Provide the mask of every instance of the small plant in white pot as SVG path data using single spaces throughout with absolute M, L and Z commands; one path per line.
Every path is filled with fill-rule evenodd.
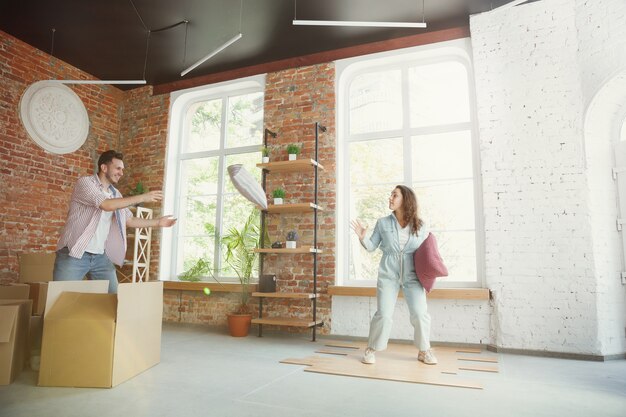
M 278 205 L 283 204 L 283 200 L 286 194 L 284 189 L 281 188 L 273 189 L 272 196 L 274 200 L 274 205 Z
M 289 144 L 287 147 L 287 151 L 289 156 L 289 160 L 296 160 L 297 156 L 300 152 L 301 150 L 300 146 L 299 146 L 295 144 Z
M 262 163 L 269 163 L 269 151 L 268 147 L 264 146 L 261 148 L 262 156 Z
M 296 247 L 296 243 L 299 237 L 296 231 L 292 230 L 287 233 L 286 238 L 286 248 L 291 249 L 295 249 Z

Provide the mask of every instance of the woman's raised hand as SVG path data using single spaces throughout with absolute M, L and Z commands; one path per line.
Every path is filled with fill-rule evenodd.
M 356 233 L 360 240 L 364 239 L 367 230 L 367 226 L 365 226 L 358 220 L 360 219 L 356 219 L 351 221 L 351 226 L 352 230 Z

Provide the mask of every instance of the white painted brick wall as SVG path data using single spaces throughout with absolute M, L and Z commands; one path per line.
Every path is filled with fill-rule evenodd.
M 592 98 L 603 84 L 620 70 L 626 68 L 626 0 L 576 0 L 576 25 L 578 29 L 580 64 L 583 82 L 583 90 L 585 98 L 585 104 L 589 103 Z
M 626 289 L 621 283 L 619 273 L 624 269 L 621 238 L 615 227 L 615 219 L 618 215 L 615 184 L 610 175 L 609 169 L 613 164 L 613 148 L 626 115 L 626 0 L 598 0 L 593 2 L 577 0 L 577 25 L 579 41 L 579 55 L 585 103 L 589 103 L 585 119 L 585 151 L 587 160 L 589 189 L 597 286 L 598 310 L 598 349 L 605 354 L 619 354 L 626 351 Z
M 626 339 L 623 330 L 626 325 L 626 287 L 622 286 L 620 273 L 623 269 L 621 234 L 626 232 L 618 232 L 616 226 L 616 218 L 625 217 L 626 213 L 619 213 L 616 195 L 616 184 L 611 175 L 614 153 L 614 144 L 618 141 L 619 129 L 626 115 L 626 67 L 622 74 L 615 77 L 601 88 L 591 101 L 585 120 L 585 144 L 589 183 L 589 198 L 593 228 L 593 241 L 598 303 L 598 349 L 609 354 L 617 354 L 626 351 Z
M 501 347 L 581 353 L 606 354 L 622 353 L 625 349 L 623 336 L 625 291 L 611 278 L 621 264 L 618 237 L 613 227 L 615 214 L 615 190 L 607 176 L 611 162 L 610 146 L 605 137 L 604 143 L 590 142 L 583 131 L 586 105 L 607 78 L 626 65 L 626 43 L 625 0 L 593 1 L 544 0 L 536 3 L 471 17 L 471 27 L 477 92 L 485 209 L 487 284 L 495 293 L 495 308 L 491 332 L 494 342 Z
M 526 5 L 472 16 L 471 30 L 476 82 L 485 214 L 487 286 L 494 291 L 495 304 L 492 333 L 493 341 L 498 347 L 580 353 L 594 353 L 597 327 L 593 255 L 589 209 L 586 203 L 586 182 L 582 141 L 583 101 L 578 65 L 575 4 L 568 0 L 545 0 Z
M 438 299 L 428 301 L 428 309 L 432 319 L 431 338 L 433 342 L 441 341 L 446 342 L 482 344 L 489 344 L 490 309 L 487 302 L 470 300 L 442 300 Z M 333 316 L 332 333 L 336 335 L 347 335 L 361 337 L 368 337 L 369 323 L 376 310 L 376 298 L 335 296 L 332 301 L 332 312 Z M 399 298 L 396 307 L 393 318 L 394 322 L 390 337 L 394 339 L 413 340 L 413 328 L 409 321 L 409 313 L 404 298 Z

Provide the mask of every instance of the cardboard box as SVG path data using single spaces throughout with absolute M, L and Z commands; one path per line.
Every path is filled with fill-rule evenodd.
M 56 254 L 54 253 L 24 253 L 19 255 L 19 282 L 23 283 L 36 282 L 47 282 L 52 281 L 54 265 Z
M 43 315 L 45 310 L 46 301 L 48 288 L 48 282 L 36 282 L 25 284 L 30 286 L 29 297 L 33 302 L 33 315 Z
M 114 387 L 160 362 L 163 286 L 162 282 L 124 283 L 119 285 L 117 294 L 107 294 L 108 282 L 104 281 L 49 282 L 44 323 L 39 380 L 39 386 L 102 387 Z M 106 284 L 92 293 L 83 290 L 94 290 L 93 283 Z
M 29 299 L 29 295 L 30 287 L 26 284 L 16 283 L 5 285 L 0 285 L 0 299 L 7 299 L 20 300 Z
M 27 356 L 26 352 L 29 329 L 30 315 L 32 308 L 32 301 L 28 299 L 26 300 L 0 300 L 0 385 L 7 385 L 14 381 L 24 367 Z

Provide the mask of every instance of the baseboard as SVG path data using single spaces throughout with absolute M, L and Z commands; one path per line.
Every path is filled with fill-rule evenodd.
M 601 362 L 611 360 L 619 360 L 626 359 L 626 353 L 609 355 L 604 355 L 584 354 L 563 352 L 545 351 L 522 349 L 508 348 L 504 348 L 489 344 L 487 346 L 487 350 L 498 353 L 505 353 L 529 356 L 556 358 L 578 360 L 593 361 L 597 361 Z

